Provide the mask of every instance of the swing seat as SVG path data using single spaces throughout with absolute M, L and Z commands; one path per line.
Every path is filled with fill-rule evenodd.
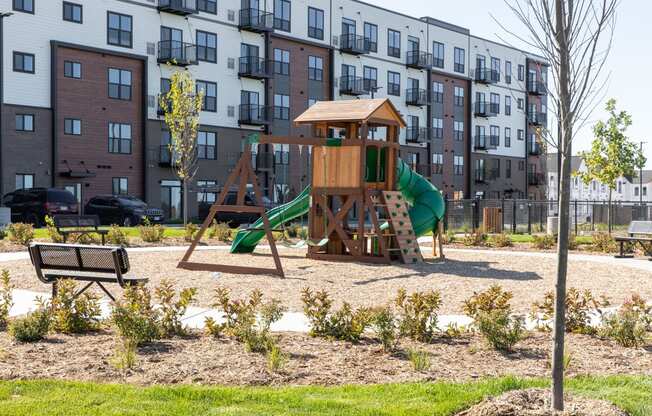
M 322 247 L 326 245 L 329 241 L 329 239 L 328 238 L 325 238 L 321 239 L 312 239 L 306 240 L 307 245 L 313 247 Z
M 280 241 L 280 244 L 285 247 L 290 248 L 296 249 L 305 247 L 305 246 L 307 242 L 305 240 L 301 240 L 293 244 L 289 243 L 285 241 Z

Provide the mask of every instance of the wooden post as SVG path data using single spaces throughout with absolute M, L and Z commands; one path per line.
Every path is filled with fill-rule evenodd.
M 443 245 L 442 240 L 444 231 L 443 223 L 440 221 L 438 224 L 437 228 L 433 233 L 433 255 L 436 259 L 440 260 L 444 260 L 445 256 L 443 252 Z

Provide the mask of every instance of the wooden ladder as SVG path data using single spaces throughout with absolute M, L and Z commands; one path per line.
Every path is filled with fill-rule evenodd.
M 381 191 L 382 199 L 376 206 L 384 208 L 391 232 L 390 233 L 392 239 L 396 244 L 387 249 L 393 254 L 398 253 L 403 263 L 408 264 L 419 263 L 423 260 L 415 233 L 408 212 L 408 206 L 402 194 L 397 191 Z

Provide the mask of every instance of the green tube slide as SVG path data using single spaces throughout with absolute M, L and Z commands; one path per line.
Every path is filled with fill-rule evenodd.
M 443 217 L 445 210 L 445 204 L 440 191 L 427 179 L 410 169 L 408 165 L 399 158 L 397 166 L 397 190 L 400 191 L 410 205 L 409 215 L 416 235 L 420 236 L 434 230 L 439 222 Z M 311 188 L 308 186 L 292 201 L 269 210 L 267 214 L 272 228 L 276 228 L 285 223 L 305 215 L 309 210 Z M 261 218 L 250 226 L 255 230 L 240 230 L 237 234 L 231 247 L 231 253 L 252 253 L 256 246 L 265 236 L 264 231 L 258 229 L 263 229 L 263 222 Z M 380 228 L 387 228 L 389 224 L 385 223 Z

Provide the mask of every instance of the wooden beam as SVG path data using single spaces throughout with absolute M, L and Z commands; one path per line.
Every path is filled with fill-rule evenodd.
M 222 265 L 206 263 L 189 262 L 181 261 L 177 267 L 187 270 L 196 271 L 204 271 L 219 272 L 239 274 L 269 274 L 282 276 L 277 269 L 267 268 L 259 268 L 244 266 L 226 265 Z

